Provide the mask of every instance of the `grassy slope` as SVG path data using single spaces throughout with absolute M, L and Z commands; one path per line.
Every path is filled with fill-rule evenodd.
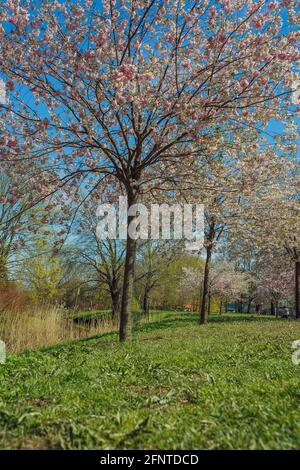
M 115 334 L 63 345 L 41 351 L 10 355 L 6 366 L 0 366 L 0 448 L 121 448 L 161 449 L 232 448 L 240 449 L 269 448 L 300 448 L 299 380 L 300 366 L 293 365 L 291 358 L 291 341 L 300 338 L 300 324 L 293 321 L 279 321 L 233 316 L 213 317 L 211 323 L 205 326 L 198 326 L 194 314 L 164 314 L 161 321 L 154 321 L 139 328 L 132 344 L 118 345 Z

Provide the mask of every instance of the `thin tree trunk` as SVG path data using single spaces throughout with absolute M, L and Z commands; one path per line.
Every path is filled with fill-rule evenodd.
M 120 294 L 119 290 L 113 290 L 111 291 L 112 309 L 112 317 L 115 319 L 119 317 L 120 313 Z
M 0 281 L 6 281 L 8 280 L 7 271 L 7 258 L 5 256 L 1 255 L 0 256 Z
M 208 310 L 208 315 L 210 315 L 211 311 L 211 295 L 209 291 L 208 296 L 208 305 L 207 312 Z
M 249 297 L 247 308 L 247 314 L 250 314 L 251 309 L 252 299 L 253 298 Z
M 143 311 L 145 315 L 149 315 L 150 310 L 149 309 L 149 293 L 148 289 L 145 289 L 143 300 Z
M 123 287 L 121 309 L 120 315 L 120 319 L 119 338 L 120 342 L 124 342 L 127 340 L 131 340 L 132 334 L 132 317 L 131 304 L 133 292 L 134 276 L 134 272 L 136 253 L 136 240 L 132 239 L 127 233 L 126 251 L 126 255 L 124 269 Z M 128 195 L 128 208 L 136 202 L 134 195 Z M 127 228 L 129 227 L 130 223 L 134 217 L 127 215 Z
M 300 299 L 299 286 L 300 268 L 300 261 L 296 261 L 295 264 L 295 312 L 297 320 L 299 317 L 300 319 Z
M 206 323 L 207 319 L 206 312 L 207 299 L 208 295 L 208 290 L 209 276 L 212 250 L 211 246 L 208 246 L 206 250 L 206 257 L 203 284 L 202 295 L 200 313 L 200 324 L 202 324 Z
M 278 303 L 278 301 L 275 301 L 275 317 L 278 318 L 279 318 Z
M 219 312 L 220 316 L 222 313 L 222 309 L 223 305 L 222 301 L 220 301 Z
M 271 307 L 270 311 L 271 315 L 275 316 L 273 315 L 275 315 L 274 303 L 275 302 L 271 301 Z

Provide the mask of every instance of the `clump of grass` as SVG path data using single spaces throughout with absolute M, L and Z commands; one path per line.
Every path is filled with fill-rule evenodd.
M 0 313 L 0 339 L 5 342 L 7 350 L 13 352 L 22 351 L 28 349 L 36 349 L 64 342 L 110 332 L 116 330 L 116 322 L 107 316 L 82 325 L 76 324 L 64 309 L 58 306 L 48 305 L 33 305 L 24 309 L 17 309 L 5 310 Z

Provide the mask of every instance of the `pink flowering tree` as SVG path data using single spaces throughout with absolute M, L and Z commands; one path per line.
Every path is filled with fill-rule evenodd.
M 233 142 L 226 142 L 227 138 L 226 134 L 221 136 L 213 134 L 207 152 L 198 158 L 198 169 L 195 173 L 195 182 L 193 190 L 189 192 L 190 198 L 204 204 L 205 226 L 204 255 L 205 261 L 203 279 L 201 283 L 200 302 L 200 323 L 206 323 L 209 303 L 209 286 L 211 282 L 211 266 L 214 254 L 226 240 L 226 247 L 235 253 L 236 259 L 242 240 L 246 241 L 247 233 L 254 228 L 253 221 L 257 219 L 258 207 L 266 207 L 263 197 L 281 188 L 275 183 L 283 181 L 285 186 L 289 185 L 287 176 L 291 170 L 291 166 L 282 152 L 286 149 L 284 145 L 271 144 L 257 132 L 239 129 L 231 132 L 234 136 Z M 266 210 L 259 215 L 266 217 Z M 243 243 L 243 248 L 248 249 L 247 243 Z M 248 218 L 252 221 L 248 227 Z
M 182 276 L 180 282 L 180 286 L 182 290 L 183 294 L 186 298 L 186 302 L 191 304 L 193 310 L 199 303 L 199 292 L 202 288 L 200 280 L 203 275 L 203 271 L 202 266 L 194 267 L 183 267 L 182 272 Z
M 191 2 L 147 0 L 59 1 L 4 0 L 0 7 L 0 73 L 6 88 L 6 100 L 1 102 L 1 160 L 17 172 L 24 172 L 34 160 L 41 165 L 39 176 L 31 180 L 39 190 L 39 200 L 76 182 L 84 183 L 86 195 L 92 192 L 104 178 L 116 178 L 126 192 L 130 206 L 152 188 L 163 187 L 164 182 L 178 182 L 188 175 L 196 154 L 209 138 L 210 130 L 217 125 L 222 129 L 230 121 L 234 126 L 257 125 L 265 126 L 271 118 L 279 119 L 288 105 L 294 79 L 292 65 L 299 57 L 296 47 L 298 38 L 296 1 L 221 0 L 217 2 L 197 0 Z M 133 287 L 136 241 L 128 237 L 127 242 L 120 324 L 120 340 L 124 341 L 131 333 L 131 299 Z
M 265 296 L 267 295 L 270 299 L 274 307 L 274 312 L 277 318 L 279 315 L 279 310 L 280 302 L 285 299 L 290 299 L 292 298 L 294 283 L 294 277 L 293 266 L 290 260 L 287 261 L 283 252 L 280 257 L 277 253 L 268 252 L 261 256 L 259 270 L 259 277 L 258 290 L 262 290 Z
M 296 317 L 300 318 L 299 280 L 300 274 L 300 244 L 299 235 L 300 231 L 298 177 L 297 161 L 294 154 L 285 160 L 284 170 L 278 178 L 269 185 L 260 188 L 253 196 L 251 204 L 244 210 L 244 223 L 246 231 L 243 226 L 238 229 L 238 235 L 247 245 L 255 249 L 258 255 L 258 262 L 257 269 L 259 273 L 270 267 L 272 270 L 267 277 L 270 279 L 277 278 L 280 284 L 280 273 L 291 273 L 292 266 L 295 273 L 292 277 L 294 284 L 294 301 Z
M 233 264 L 229 263 L 220 263 L 212 268 L 210 279 L 209 292 L 210 295 L 215 295 L 220 301 L 220 314 L 222 311 L 222 302 L 235 301 L 239 301 L 242 295 L 247 293 L 251 281 L 251 277 L 247 273 L 241 272 L 236 270 Z

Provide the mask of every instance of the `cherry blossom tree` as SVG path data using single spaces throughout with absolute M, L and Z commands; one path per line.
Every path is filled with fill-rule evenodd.
M 291 263 L 294 267 L 294 287 L 295 309 L 296 317 L 300 318 L 299 292 L 300 248 L 300 243 L 299 236 L 300 232 L 298 176 L 297 156 L 293 155 L 286 159 L 279 176 L 273 180 L 271 185 L 262 188 L 253 195 L 252 204 L 248 206 L 244 213 L 245 217 L 243 220 L 248 230 L 244 231 L 244 226 L 237 229 L 239 238 L 257 249 L 261 261 L 258 265 L 258 269 L 265 269 L 261 265 L 262 261 L 266 266 L 270 265 L 274 267 L 274 273 L 269 273 L 269 279 L 271 280 L 278 275 L 278 267 L 274 263 L 274 259 L 280 260 L 280 272 L 285 273 L 291 273 Z
M 273 265 L 269 265 L 261 280 L 261 284 L 270 296 L 271 300 L 274 304 L 274 312 L 277 319 L 279 315 L 279 304 L 281 300 L 285 298 L 290 297 L 293 290 L 293 270 L 291 269 L 287 270 L 279 269 Z
M 295 77 L 291 64 L 299 58 L 296 46 L 299 35 L 297 28 L 297 1 L 221 0 L 217 2 L 197 0 L 191 2 L 150 0 L 105 0 L 97 2 L 90 0 L 58 2 L 54 1 L 4 0 L 0 7 L 0 73 L 6 87 L 5 103 L 1 102 L 1 162 L 8 164 L 13 171 L 24 173 L 33 161 L 40 161 L 40 174 L 31 180 L 39 192 L 36 203 L 54 192 L 85 181 L 90 194 L 103 178 L 116 178 L 127 194 L 129 206 L 135 203 L 152 187 L 163 187 L 164 182 L 188 180 L 196 153 L 209 142 L 210 130 L 218 123 L 221 127 L 230 121 L 236 126 L 266 124 L 272 118 L 279 119 L 289 104 L 289 97 Z M 130 337 L 130 306 L 133 287 L 136 241 L 128 237 L 125 263 L 120 328 L 120 341 Z M 133 219 L 129 214 L 128 223 Z
M 160 284 L 162 277 L 168 276 L 168 269 L 175 256 L 181 252 L 182 248 L 179 243 L 173 240 L 159 241 L 147 240 L 140 243 L 137 260 L 138 260 L 135 276 L 135 290 L 137 293 L 136 297 L 141 300 L 144 315 L 149 315 L 150 311 L 150 299 L 152 291 Z
M 210 295 L 214 295 L 220 299 L 220 303 L 224 301 L 226 302 L 231 301 L 237 301 L 242 297 L 240 296 L 244 294 L 248 291 L 249 285 L 251 281 L 251 277 L 247 274 L 242 272 L 237 271 L 232 263 L 218 263 L 212 269 L 210 280 L 209 291 Z M 220 314 L 222 310 L 220 306 Z
M 201 284 L 200 280 L 203 275 L 203 270 L 201 266 L 196 267 L 190 266 L 186 266 L 188 267 L 183 267 L 182 272 L 182 277 L 180 283 L 180 285 L 184 293 L 187 298 L 186 300 L 191 304 L 193 311 L 195 306 L 199 304 L 199 289 L 201 289 Z
M 214 153 L 200 156 L 198 162 L 199 168 L 195 175 L 195 189 L 189 193 L 193 200 L 203 203 L 205 208 L 205 239 L 204 248 L 205 264 L 203 280 L 201 290 L 200 323 L 205 323 L 209 297 L 210 268 L 214 254 L 223 241 L 227 241 L 227 248 L 240 244 L 241 240 L 245 240 L 249 229 L 246 222 L 247 217 L 252 217 L 255 221 L 257 204 L 264 206 L 259 199 L 263 194 L 265 195 L 274 188 L 278 189 L 278 181 L 286 183 L 287 170 L 291 168 L 282 152 L 283 146 L 277 146 L 269 143 L 267 139 L 256 132 L 252 132 L 247 129 L 234 134 L 234 139 L 226 144 L 226 138 L 217 136 L 214 143 Z M 250 224 L 250 232 L 254 225 Z

